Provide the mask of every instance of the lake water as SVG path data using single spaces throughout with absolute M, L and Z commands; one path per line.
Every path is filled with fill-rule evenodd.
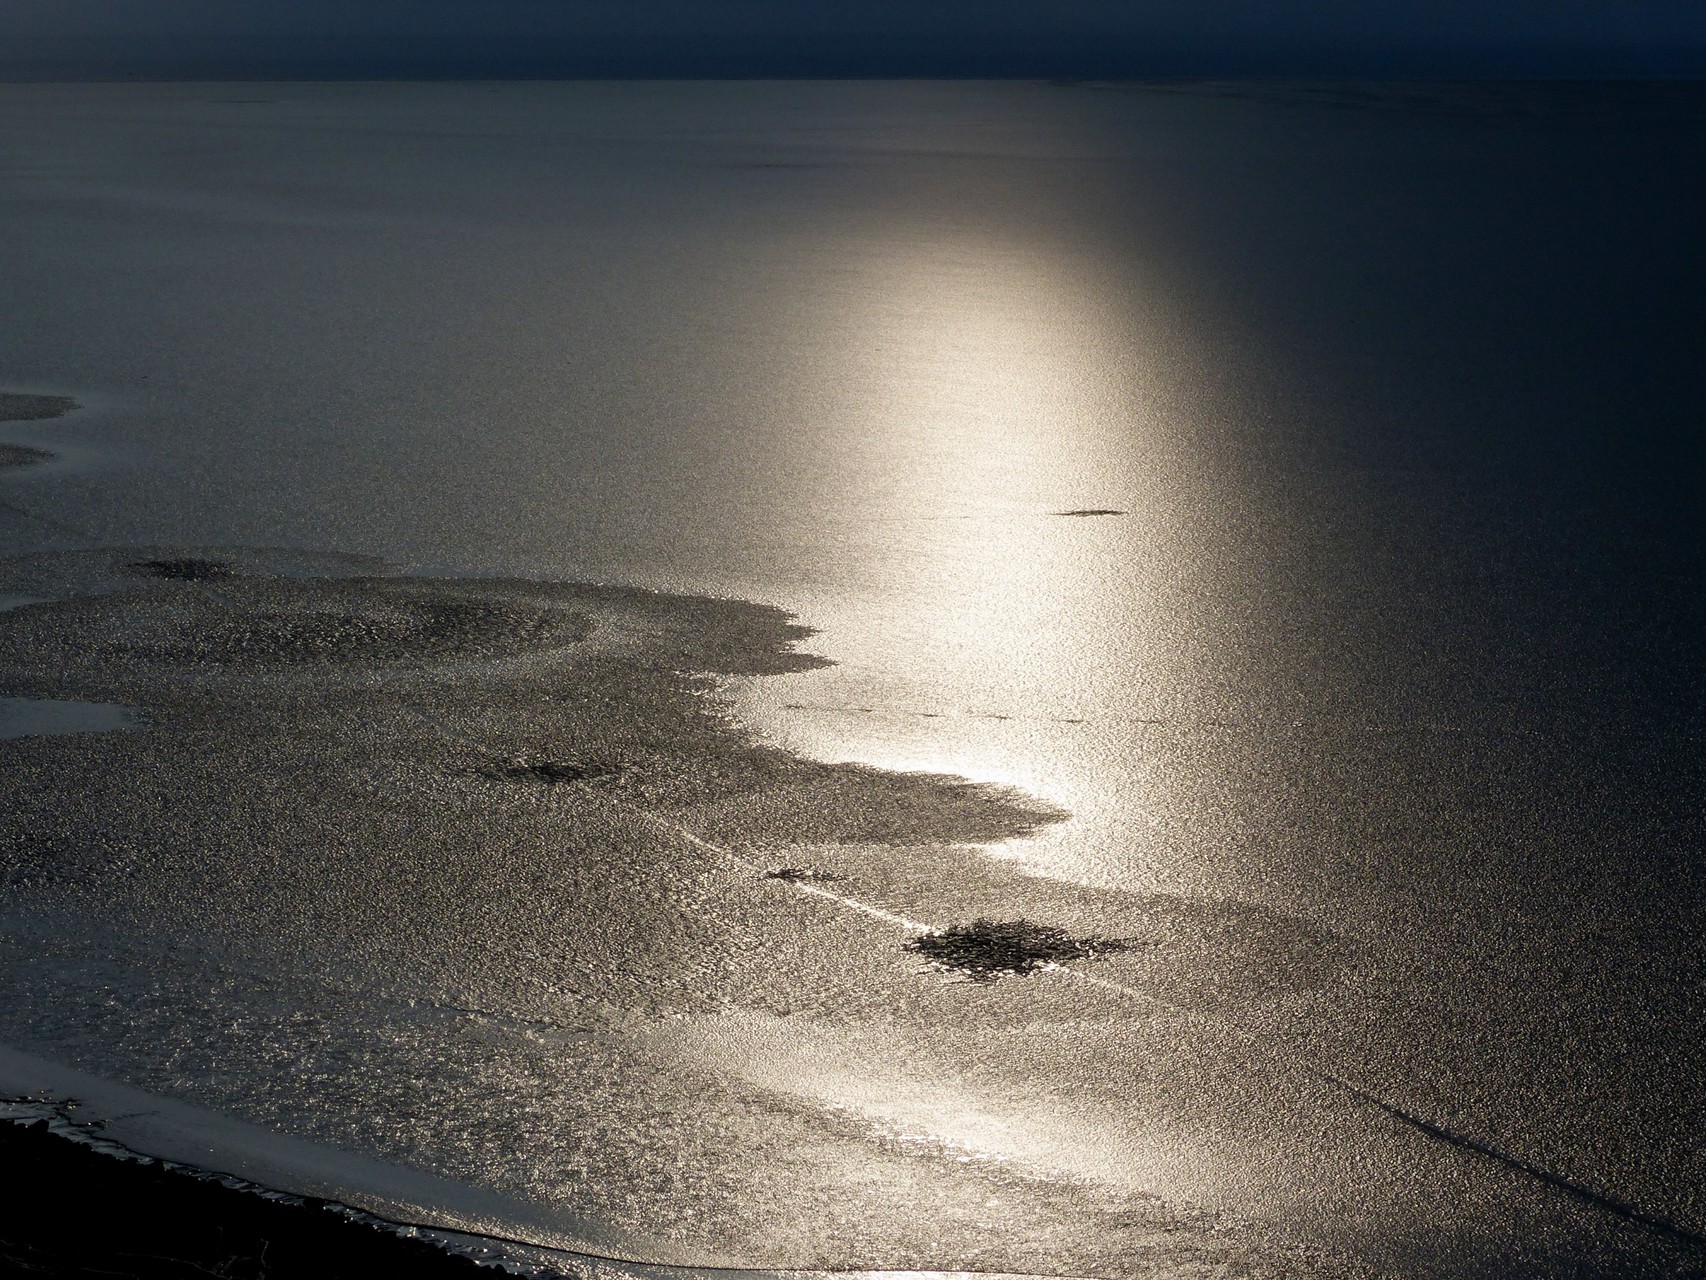
M 0 475 L 0 551 L 250 547 L 372 556 L 409 571 L 598 582 L 770 603 L 795 613 L 834 667 L 723 679 L 722 695 L 766 740 L 811 757 L 1013 786 L 1071 816 L 979 854 L 1041 888 L 1153 912 L 1178 957 L 1118 977 L 1171 1011 L 1152 1065 L 1091 1037 L 1112 1087 L 971 1104 L 860 1040 L 837 1017 L 770 1042 L 762 1028 L 630 1033 L 664 1056 L 692 1051 L 760 1093 L 799 1095 L 797 1055 L 844 1063 L 807 1101 L 1044 1169 L 1061 1200 L 1004 1269 L 1137 1273 L 1136 1257 L 1089 1257 L 1074 1243 L 1107 1197 L 1154 1195 L 1278 1242 L 1412 1275 L 1664 1274 L 1704 1236 L 1702 957 L 1702 414 L 1706 97 L 1688 86 L 1143 86 L 944 83 L 0 86 L 0 390 L 76 397 L 71 417 L 4 424 L 3 441 L 63 456 Z M 784 1233 L 750 1255 L 681 1227 L 671 1258 L 761 1265 L 986 1266 L 953 1222 L 936 1253 L 845 1223 L 813 1257 Z M 1 1028 L 19 1048 L 165 1091 L 144 1047 L 103 1048 L 26 1009 Z M 240 1060 L 179 1078 L 176 1092 L 285 1128 Z M 446 1134 L 426 1130 L 375 1154 L 428 1166 Z

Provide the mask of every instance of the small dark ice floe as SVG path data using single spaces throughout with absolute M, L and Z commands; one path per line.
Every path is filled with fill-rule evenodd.
M 618 767 L 609 763 L 560 760 L 523 761 L 517 760 L 503 763 L 487 774 L 500 780 L 541 782 L 547 785 L 590 780 L 613 776 L 620 772 Z
M 1025 920 L 997 921 L 981 918 L 970 923 L 956 925 L 909 940 L 905 948 L 925 957 L 932 967 L 959 972 L 978 982 L 990 983 L 1005 975 L 1027 975 L 1049 964 L 1122 952 L 1137 944 L 1137 940 L 1089 936 L 1075 939 L 1061 928 Z
M 1114 509 L 1074 509 L 1054 512 L 1050 514 L 1060 517 L 1110 517 L 1127 515 L 1126 511 Z
M 144 560 L 128 563 L 125 568 L 140 574 L 166 579 L 186 581 L 202 581 L 226 579 L 237 576 L 236 571 L 229 565 L 222 562 L 192 557 Z
M 56 456 L 49 451 L 26 446 L 0 442 L 0 468 L 24 467 L 50 461 Z
M 763 878 L 779 880 L 792 883 L 799 882 L 825 882 L 839 879 L 834 873 L 814 868 L 782 867 L 765 872 Z
M 24 421 L 57 418 L 73 411 L 80 407 L 77 401 L 71 397 L 0 392 L 0 421 Z

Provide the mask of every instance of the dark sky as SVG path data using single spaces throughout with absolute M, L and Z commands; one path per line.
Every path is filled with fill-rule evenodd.
M 239 76 L 575 76 L 978 75 L 1001 76 L 1335 75 L 1553 75 L 1621 76 L 1706 74 L 1706 0 L 1292 0 L 871 0 L 853 4 L 822 0 L 0 0 L 0 78 Z

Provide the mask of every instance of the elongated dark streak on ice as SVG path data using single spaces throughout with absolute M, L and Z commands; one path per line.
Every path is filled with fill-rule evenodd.
M 1382 1111 L 1428 1137 L 1466 1151 L 1470 1151 L 1525 1174 L 1596 1207 L 1691 1245 L 1706 1245 L 1705 1236 L 1531 1162 L 1486 1141 L 1419 1116 L 1367 1086 L 1311 1061 L 1294 1062 L 1283 1057 L 1278 1049 L 1265 1038 L 1227 1019 L 1193 1010 L 1117 982 L 1050 962 L 1044 968 L 1136 1000 L 1147 1001 L 1234 1036 L 1259 1052 L 1280 1059 Z
M 1516 1156 L 1484 1141 L 1413 1114 L 1352 1081 L 1318 1069 L 1317 1074 L 1426 1135 L 1450 1145 L 1477 1153 L 1521 1172 L 1596 1207 L 1680 1241 L 1696 1246 L 1706 1244 L 1706 1236 L 1644 1211 L 1634 1205 Z

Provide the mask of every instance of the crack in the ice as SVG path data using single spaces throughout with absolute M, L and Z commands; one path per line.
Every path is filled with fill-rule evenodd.
M 1473 1152 L 1527 1175 L 1600 1209 L 1693 1246 L 1706 1245 L 1706 1236 L 1664 1218 L 1649 1213 L 1630 1203 L 1527 1160 L 1490 1143 L 1420 1116 L 1341 1076 L 1320 1069 L 1317 1074 L 1423 1134 L 1457 1148 Z

